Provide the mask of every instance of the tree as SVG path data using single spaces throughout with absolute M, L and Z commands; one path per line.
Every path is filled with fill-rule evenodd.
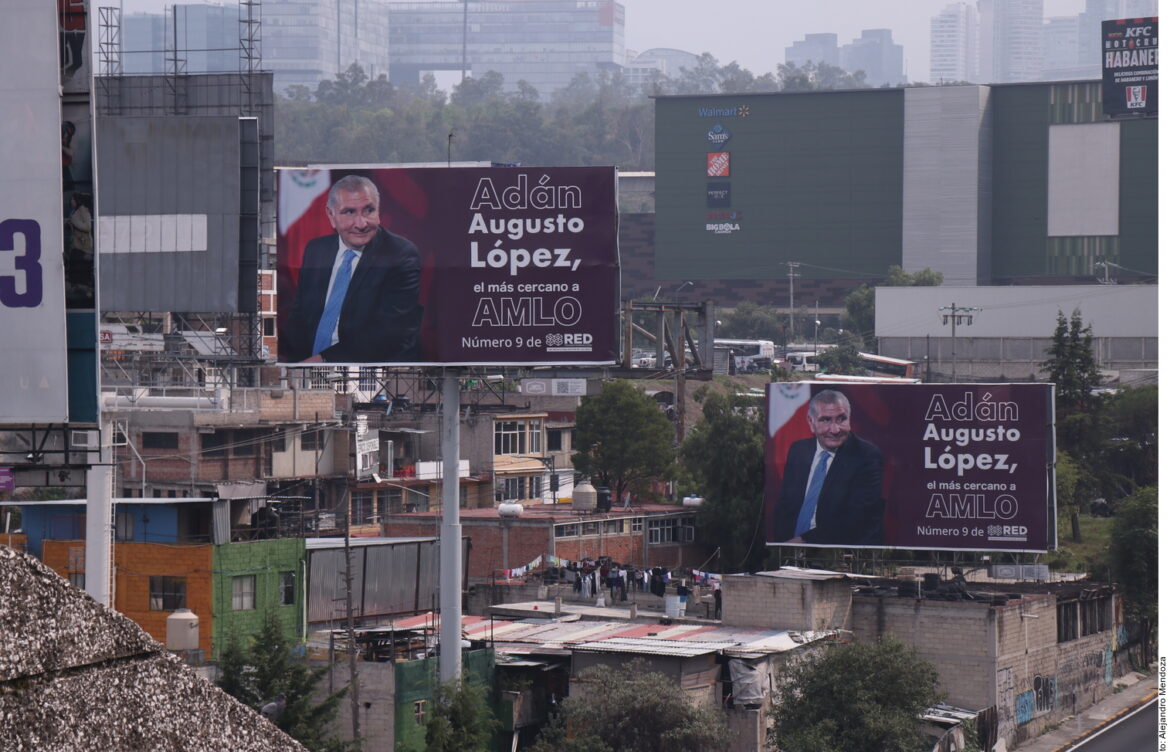
M 787 319 L 781 316 L 774 307 L 744 301 L 738 304 L 734 310 L 724 316 L 719 326 L 719 334 L 720 338 L 743 339 L 766 339 L 782 345 L 786 340 L 784 332 Z
M 852 643 L 841 646 L 832 646 L 819 656 L 795 666 L 774 698 L 771 713 L 775 727 L 770 742 L 770 749 L 786 752 L 916 752 L 928 746 L 917 721 L 920 713 L 943 698 L 937 687 L 937 673 L 932 664 L 921 658 L 910 648 L 892 639 L 884 638 L 876 643 Z
M 1157 484 L 1158 474 L 1158 448 L 1157 439 L 1158 417 L 1158 388 L 1153 385 L 1122 389 L 1105 400 L 1103 407 L 1104 434 L 1108 440 L 1103 442 L 1102 463 L 1109 471 L 1110 487 L 1119 491 L 1119 495 L 1128 495 L 1138 488 Z
M 1073 541 L 1079 543 L 1083 540 L 1080 527 L 1079 512 L 1083 503 L 1087 499 L 1086 489 L 1088 485 L 1088 478 L 1078 463 L 1066 452 L 1062 450 L 1057 450 L 1057 458 L 1055 463 L 1057 500 L 1060 507 L 1069 512 Z
M 1079 412 L 1093 406 L 1096 401 L 1093 392 L 1100 382 L 1101 376 L 1093 355 L 1092 346 L 1093 338 L 1091 326 L 1084 326 L 1079 308 L 1074 310 L 1070 319 L 1066 319 L 1063 311 L 1058 311 L 1057 324 L 1051 344 L 1045 351 L 1050 357 L 1041 364 L 1041 369 L 1055 385 L 1057 407 L 1067 412 Z
M 441 685 L 435 696 L 426 722 L 426 747 L 429 752 L 470 752 L 489 749 L 493 732 L 499 724 L 493 714 L 488 701 L 488 689 L 477 682 L 473 681 L 465 674 L 462 681 L 447 682 Z
M 845 314 L 843 318 L 843 326 L 863 340 L 865 348 L 876 349 L 875 316 L 875 289 L 869 285 L 863 284 L 846 295 L 845 303 Z M 937 286 L 942 284 L 943 275 L 927 267 L 917 272 L 907 272 L 899 265 L 892 265 L 887 270 L 887 276 L 881 286 Z
M 695 396 L 703 404 L 703 417 L 689 434 L 682 447 L 682 457 L 689 472 L 697 479 L 699 490 L 705 501 L 698 511 L 699 527 L 706 542 L 720 549 L 724 571 L 756 571 L 767 556 L 761 530 L 764 466 L 764 435 L 763 412 L 756 400 L 745 395 L 717 393 L 703 387 Z
M 243 703 L 257 710 L 284 694 L 284 708 L 274 720 L 277 726 L 315 752 L 340 752 L 351 748 L 350 744 L 328 737 L 327 728 L 336 716 L 340 701 L 347 691 L 343 689 L 328 696 L 320 702 L 314 702 L 314 690 L 329 667 L 311 670 L 303 660 L 294 657 L 292 644 L 286 637 L 274 612 L 267 611 L 260 629 L 245 650 L 236 636 L 229 637 L 220 665 L 221 677 L 216 681 L 219 687 Z
M 649 662 L 637 658 L 619 668 L 601 665 L 586 670 L 580 675 L 582 692 L 571 696 L 562 703 L 560 712 L 544 730 L 534 748 L 535 752 L 697 752 L 724 748 L 727 732 L 721 711 L 713 707 L 696 706 L 686 697 L 677 680 L 649 670 Z
M 1134 621 L 1143 643 L 1143 664 L 1148 664 L 1151 658 L 1149 651 L 1157 616 L 1158 594 L 1158 537 L 1157 533 L 1158 501 L 1157 486 L 1151 486 L 1140 490 L 1119 503 L 1112 522 L 1110 558 L 1114 580 L 1118 583 L 1124 598 L 1127 620 Z
M 823 372 L 841 375 L 861 375 L 865 373 L 864 365 L 856 348 L 851 344 L 847 343 L 830 348 L 817 356 L 817 362 Z
M 592 476 L 603 485 L 610 488 L 615 500 L 623 499 L 626 492 L 641 487 L 651 480 L 669 478 L 674 461 L 673 428 L 669 420 L 653 400 L 626 381 L 612 381 L 603 384 L 599 395 L 585 397 L 577 411 L 575 441 L 578 451 L 572 458 L 576 471 Z

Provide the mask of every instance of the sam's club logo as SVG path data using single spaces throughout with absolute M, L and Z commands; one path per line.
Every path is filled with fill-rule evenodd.
M 706 137 L 709 143 L 718 148 L 722 148 L 729 140 L 732 134 L 721 123 L 717 123 L 707 132 Z

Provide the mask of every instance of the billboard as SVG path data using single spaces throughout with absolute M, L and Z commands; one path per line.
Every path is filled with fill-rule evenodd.
M 617 353 L 618 277 L 616 170 L 611 167 L 516 168 L 512 167 L 468 167 L 464 168 L 340 168 L 278 171 L 277 252 L 278 362 L 288 365 L 323 363 L 444 365 L 613 364 Z
M 766 539 L 770 545 L 992 551 L 1045 551 L 1055 546 L 1055 516 L 1053 391 L 1051 384 L 836 384 L 802 382 L 769 384 L 767 398 L 765 505 Z
M 1102 21 L 1102 98 L 1103 112 L 1109 116 L 1127 116 L 1157 113 L 1158 29 L 1157 17 L 1110 20 Z
M 62 169 L 63 165 L 60 78 L 57 51 L 57 9 L 41 0 L 15 0 L 4 7 L 5 22 L 0 29 L 0 70 L 19 71 L 19 75 L 8 75 L 0 85 L 0 145 L 0 284 L 0 385 L 0 420 L 7 423 L 58 422 L 68 419 L 68 404 L 62 209 Z

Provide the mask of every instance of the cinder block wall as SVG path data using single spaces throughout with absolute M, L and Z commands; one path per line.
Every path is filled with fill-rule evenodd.
M 851 586 L 847 580 L 810 580 L 759 575 L 728 575 L 723 578 L 723 621 L 724 625 L 805 631 L 849 628 L 852 598 Z

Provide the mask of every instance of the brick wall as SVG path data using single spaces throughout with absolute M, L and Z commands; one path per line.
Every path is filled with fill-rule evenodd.
M 775 629 L 818 630 L 849 627 L 852 597 L 850 585 L 847 580 L 812 580 L 756 575 L 728 575 L 723 578 L 723 621 L 725 625 Z
M 210 545 L 173 545 L 142 543 L 117 543 L 114 547 L 114 563 L 115 577 L 114 608 L 135 622 L 161 644 L 166 642 L 166 621 L 171 611 L 150 611 L 150 575 L 182 577 L 186 579 L 187 607 L 199 617 L 200 648 L 207 657 L 211 656 L 213 619 L 211 578 L 212 556 Z M 66 578 L 70 571 L 77 571 L 77 548 L 84 555 L 84 540 L 45 540 L 43 552 L 43 562 Z
M 931 662 L 939 673 L 939 686 L 947 695 L 947 702 L 969 709 L 978 710 L 993 704 L 996 643 L 997 612 L 987 603 L 923 600 L 911 598 L 856 595 L 853 602 L 852 629 L 857 641 L 872 642 L 887 636 L 913 647 L 921 657 Z

